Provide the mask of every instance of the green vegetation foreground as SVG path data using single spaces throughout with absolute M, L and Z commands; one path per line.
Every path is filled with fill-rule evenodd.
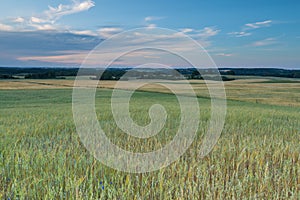
M 93 158 L 81 143 L 74 126 L 72 115 L 72 89 L 52 89 L 48 90 L 0 90 L 0 198 L 9 199 L 206 199 L 298 199 L 300 195 L 300 145 L 300 107 L 276 106 L 235 101 L 228 101 L 228 113 L 225 126 L 220 139 L 211 153 L 202 160 L 197 155 L 209 118 L 209 99 L 199 99 L 201 109 L 201 122 L 197 137 L 189 149 L 178 161 L 159 171 L 142 174 L 130 174 L 110 169 Z M 130 137 L 119 130 L 114 122 L 110 108 L 110 100 L 111 90 L 99 89 L 96 96 L 96 102 L 97 114 L 101 125 L 112 142 L 127 150 L 138 152 L 152 151 L 165 145 L 176 134 L 180 118 L 180 108 L 174 95 L 156 93 L 136 92 L 132 99 L 131 109 L 132 117 L 138 124 L 143 125 L 149 123 L 148 110 L 153 103 L 160 103 L 164 105 L 169 115 L 164 130 L 151 139 L 141 140 Z

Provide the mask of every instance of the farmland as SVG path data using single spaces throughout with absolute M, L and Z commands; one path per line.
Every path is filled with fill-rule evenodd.
M 0 145 L 0 198 L 9 199 L 206 199 L 298 199 L 300 195 L 300 96 L 299 79 L 256 77 L 248 77 L 225 83 L 228 100 L 226 121 L 221 137 L 211 153 L 202 159 L 197 154 L 210 117 L 210 101 L 205 83 L 199 79 L 190 82 L 196 90 L 201 111 L 201 122 L 196 138 L 188 150 L 180 159 L 169 166 L 158 171 L 141 174 L 133 174 L 116 171 L 100 163 L 85 149 L 76 132 L 72 114 L 72 92 L 73 80 L 10 80 L 0 81 Z M 180 116 L 180 109 L 175 96 L 169 94 L 168 90 L 156 84 L 148 85 L 135 92 L 130 107 L 133 120 L 142 125 L 149 124 L 148 109 L 155 103 L 163 104 L 169 114 L 164 130 L 152 138 L 139 140 L 125 134 L 117 127 L 111 114 L 110 99 L 115 81 L 102 81 L 97 90 L 96 97 L 97 116 L 102 127 L 112 142 L 128 151 L 145 152 L 156 150 L 168 143 L 177 132 Z M 177 84 L 180 88 L 181 81 L 168 81 L 167 84 Z M 120 89 L 126 89 L 126 83 L 124 83 Z M 84 82 L 92 81 L 82 78 Z
M 250 77 L 240 76 L 242 77 L 233 76 L 238 80 L 225 82 L 226 95 L 228 99 L 242 101 L 276 105 L 300 106 L 300 79 L 290 78 L 260 77 L 248 76 Z M 73 87 L 74 83 L 74 77 L 67 80 L 8 80 L 0 80 L 0 90 L 39 89 L 69 89 Z M 190 80 L 190 82 L 198 96 L 207 98 L 209 95 L 205 82 L 202 80 Z M 164 93 L 170 93 L 165 87 L 162 87 L 158 84 L 149 84 L 139 90 L 146 91 L 156 91 Z M 101 81 L 98 87 L 111 89 L 115 88 L 116 81 Z M 168 85 L 176 84 L 179 88 L 182 83 L 181 81 L 169 81 L 166 80 L 162 81 L 157 81 L 157 83 L 162 83 Z M 95 80 L 89 80 L 89 77 L 84 76 L 81 78 L 83 83 L 87 85 L 92 85 Z M 128 88 L 126 81 L 122 85 L 122 89 Z

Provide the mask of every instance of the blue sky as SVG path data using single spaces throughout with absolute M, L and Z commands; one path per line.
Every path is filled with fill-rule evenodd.
M 205 48 L 219 67 L 267 67 L 300 68 L 300 11 L 300 2 L 296 0 L 285 1 L 281 0 L 253 0 L 249 1 L 233 0 L 224 1 L 220 0 L 202 1 L 197 0 L 183 1 L 176 1 L 166 0 L 162 1 L 130 0 L 101 0 L 97 1 L 87 0 L 45 0 L 41 1 L 31 0 L 18 1 L 3 1 L 0 10 L 0 66 L 44 66 L 48 67 L 55 66 L 79 66 L 89 51 L 102 41 L 117 33 L 135 28 L 148 28 L 161 27 L 175 30 L 187 35 L 200 42 Z M 135 63 L 119 63 L 129 65 Z M 174 65 L 170 59 L 170 65 Z

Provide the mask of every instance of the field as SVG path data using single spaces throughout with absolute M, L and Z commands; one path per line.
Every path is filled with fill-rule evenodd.
M 228 99 L 242 101 L 259 103 L 277 105 L 296 106 L 300 106 L 300 79 L 281 78 L 269 77 L 241 77 L 233 76 L 238 80 L 226 82 L 225 81 L 226 95 Z M 74 77 L 66 80 L 20 80 L 0 81 L 0 90 L 5 90 L 36 89 L 63 89 L 72 88 L 74 84 Z M 191 83 L 196 90 L 197 96 L 207 98 L 209 95 L 204 81 L 198 80 L 192 80 Z M 139 90 L 145 91 L 154 91 L 164 93 L 170 93 L 167 89 L 156 84 L 150 84 Z M 101 81 L 98 87 L 101 88 L 115 88 L 115 81 Z M 163 83 L 167 85 L 176 84 L 179 88 L 182 82 L 178 81 L 158 81 L 158 83 Z M 88 79 L 88 77 L 82 77 L 82 82 L 88 85 L 95 81 L 93 81 Z M 122 85 L 123 89 L 127 89 L 126 81 Z
M 226 122 L 221 137 L 211 153 L 202 159 L 197 154 L 210 117 L 210 101 L 204 82 L 193 80 L 192 85 L 197 91 L 199 104 L 201 108 L 201 124 L 196 138 L 188 150 L 180 159 L 169 166 L 158 171 L 141 174 L 133 174 L 116 171 L 98 162 L 83 146 L 76 132 L 72 114 L 72 90 L 73 80 L 22 80 L 0 81 L 0 193 L 0 198 L 7 199 L 300 199 L 300 85 L 298 79 L 263 78 L 249 77 L 225 83 L 228 99 Z M 124 134 L 115 124 L 110 107 L 110 96 L 115 83 L 110 80 L 100 85 L 96 95 L 96 104 L 97 116 L 102 127 L 113 143 L 129 151 L 140 152 L 152 151 L 160 148 L 170 141 L 177 132 L 180 110 L 175 96 L 168 94 L 169 91 L 155 84 L 147 86 L 136 92 L 132 98 L 130 107 L 133 120 L 142 125 L 149 124 L 148 108 L 158 102 L 167 108 L 168 116 L 165 129 L 153 138 L 140 140 Z M 182 84 L 179 82 L 171 81 L 167 84 Z M 122 84 L 126 90 L 126 83 Z

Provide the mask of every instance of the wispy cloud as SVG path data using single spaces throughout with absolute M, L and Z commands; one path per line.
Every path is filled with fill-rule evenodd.
M 83 35 L 90 36 L 97 36 L 99 35 L 95 32 L 90 30 L 72 30 L 69 32 L 76 35 L 80 35 L 85 36 Z
M 179 29 L 180 32 L 175 35 L 177 35 L 181 37 L 185 35 L 186 35 L 192 38 L 198 42 L 204 47 L 208 47 L 211 46 L 212 40 L 211 42 L 211 37 L 213 37 L 217 35 L 221 32 L 221 30 L 216 28 L 217 27 L 204 27 L 203 29 L 199 29 L 185 28 Z
M 98 34 L 102 37 L 104 38 L 108 38 L 122 31 L 122 29 L 117 27 L 105 27 L 107 28 L 102 28 L 98 30 Z
M 5 24 L 1 23 L 0 28 L 1 31 L 18 31 L 23 32 L 21 31 L 49 30 L 54 30 L 64 27 L 60 25 L 57 25 L 56 21 L 62 17 L 64 16 L 86 11 L 95 6 L 95 3 L 91 0 L 71 0 L 71 3 L 66 5 L 60 4 L 56 7 L 49 6 L 48 5 L 49 9 L 44 11 L 39 14 L 28 17 L 18 17 L 11 19 Z
M 153 21 L 157 21 L 165 18 L 166 17 L 152 16 L 147 16 L 149 17 L 145 17 L 144 20 L 146 24 L 146 28 L 151 29 L 155 28 L 158 26 L 154 23 L 153 22 Z
M 18 18 L 13 19 L 13 22 L 18 23 L 22 23 L 26 20 L 25 19 L 21 17 L 16 17 Z
M 221 31 L 213 27 L 205 27 L 202 31 L 201 29 L 197 35 L 200 37 L 207 38 L 217 35 L 217 34 Z
M 185 29 L 181 29 L 179 30 L 183 33 L 189 33 L 194 31 L 194 29 L 188 28 L 183 28 Z
M 217 53 L 219 54 L 214 54 L 218 56 L 229 57 L 233 56 L 233 54 L 223 53 Z
M 95 4 L 92 0 L 86 0 L 82 1 L 72 0 L 73 4 L 67 5 L 65 5 L 61 4 L 56 7 L 53 7 L 49 6 L 49 10 L 45 11 L 45 13 L 49 20 L 56 20 L 62 17 L 63 16 L 81 12 L 88 10 L 96 5 Z
M 231 32 L 227 34 L 230 35 L 237 37 L 243 37 L 250 36 L 253 34 L 250 32 L 248 32 L 252 30 L 261 28 L 266 27 L 270 27 L 272 25 L 273 21 L 271 20 L 264 20 L 266 21 L 261 21 L 252 23 L 248 23 L 243 26 L 241 31 Z
M 12 31 L 13 29 L 13 27 L 12 26 L 0 23 L 0 31 Z
M 30 26 L 35 28 L 36 30 L 43 31 L 50 31 L 57 30 L 57 27 L 51 24 L 30 24 Z
M 147 22 L 155 21 L 160 20 L 165 18 L 165 17 L 151 16 L 147 16 L 149 17 L 145 17 L 144 21 Z
M 20 61 L 28 62 L 29 61 L 36 61 L 50 63 L 68 64 L 73 65 L 79 65 L 84 59 L 87 56 L 88 52 L 82 53 L 77 53 L 73 52 L 75 53 L 69 55 L 67 54 L 58 55 L 50 56 L 29 56 L 16 58 Z
M 180 30 L 179 34 L 181 35 L 185 34 L 195 39 L 200 38 L 204 39 L 208 39 L 209 38 L 217 35 L 220 31 L 221 30 L 214 28 L 216 27 L 204 27 L 203 29 L 195 30 L 197 29 L 186 28 L 180 29 Z
M 31 17 L 30 20 L 31 23 L 35 23 L 39 24 L 42 23 L 46 23 L 50 21 L 41 18 L 35 17 Z
M 156 28 L 158 26 L 155 24 L 148 24 L 146 28 L 151 29 Z
M 272 22 L 272 20 L 265 20 L 267 21 L 262 21 L 253 23 L 249 23 L 245 24 L 246 29 L 247 28 L 254 29 L 265 27 L 267 27 L 271 26 Z
M 236 37 L 244 37 L 252 35 L 253 34 L 248 32 L 242 31 L 238 32 L 232 32 L 227 34 L 232 35 Z
M 252 43 L 251 46 L 258 47 L 271 45 L 277 43 L 277 39 L 275 38 L 265 38 L 267 39 L 257 41 Z

